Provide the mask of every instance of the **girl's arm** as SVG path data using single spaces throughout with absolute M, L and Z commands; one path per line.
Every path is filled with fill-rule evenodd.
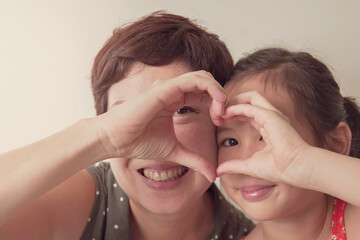
M 291 167 L 293 168 L 292 172 L 296 172 L 295 168 L 305 169 L 302 171 L 296 171 L 300 174 L 294 176 L 292 180 L 293 184 L 297 184 L 297 186 L 325 193 L 332 196 L 339 198 L 357 207 L 360 207 L 360 193 L 359 189 L 360 179 L 360 159 L 341 154 L 325 149 L 313 147 L 309 147 L 301 151 L 299 151 Z
M 360 207 L 360 191 L 358 191 L 360 180 L 360 160 L 346 155 L 348 152 L 350 142 L 346 128 L 346 124 L 341 123 L 334 133 L 329 134 L 329 141 L 332 151 L 312 146 L 306 143 L 303 139 L 290 124 L 287 118 L 273 106 L 262 96 L 256 92 L 247 92 L 249 93 L 240 94 L 232 101 L 225 111 L 223 118 L 228 121 L 231 120 L 241 120 L 249 121 L 260 133 L 266 143 L 265 147 L 248 159 L 244 160 L 234 160 L 228 161 L 220 165 L 217 170 L 218 175 L 229 173 L 245 174 L 269 180 L 269 181 L 286 183 L 295 186 L 322 192 L 340 198 L 357 207 Z

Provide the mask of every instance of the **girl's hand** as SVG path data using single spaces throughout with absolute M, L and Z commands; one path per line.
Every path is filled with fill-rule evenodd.
M 303 185 L 293 181 L 306 176 L 311 176 L 311 169 L 304 168 L 297 158 L 298 153 L 305 150 L 310 147 L 290 124 L 289 119 L 285 116 L 261 95 L 257 92 L 248 92 L 238 95 L 230 102 L 222 117 L 225 121 L 238 120 L 249 121 L 260 133 L 266 144 L 264 148 L 254 154 L 250 158 L 243 160 L 230 160 L 220 165 L 217 169 L 218 176 L 228 173 L 232 173 L 243 174 L 265 179 L 274 182 L 282 182 L 294 185 Z
M 150 89 L 145 92 L 114 107 L 104 114 L 97 117 L 97 124 L 101 126 L 100 131 L 100 139 L 109 158 L 117 157 L 122 158 L 155 159 L 161 159 L 176 162 L 201 172 L 211 181 L 215 180 L 215 170 L 212 164 L 201 156 L 190 151 L 183 146 L 177 139 L 174 132 L 173 121 L 173 116 L 176 111 L 186 105 L 195 104 L 205 104 L 210 107 L 210 115 L 215 125 L 220 125 L 222 121 L 221 116 L 224 110 L 224 105 L 226 98 L 221 87 L 213 78 L 211 74 L 204 71 L 198 71 L 185 74 L 173 79 L 163 80 L 156 81 Z

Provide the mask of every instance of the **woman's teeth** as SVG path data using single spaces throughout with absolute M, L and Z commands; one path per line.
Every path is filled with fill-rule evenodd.
M 145 169 L 143 169 L 143 175 L 147 178 L 151 179 L 155 181 L 170 181 L 178 179 L 180 177 L 185 174 L 188 170 L 188 168 L 181 166 L 175 168 L 163 170 Z

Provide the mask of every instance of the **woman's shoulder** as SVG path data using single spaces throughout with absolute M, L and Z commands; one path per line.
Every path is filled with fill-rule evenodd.
M 105 235 L 109 239 L 130 239 L 129 206 L 129 199 L 117 182 L 112 171 L 109 162 L 102 162 L 86 168 L 93 178 L 95 183 L 95 200 L 91 212 L 88 217 L 86 226 L 80 239 L 104 239 Z

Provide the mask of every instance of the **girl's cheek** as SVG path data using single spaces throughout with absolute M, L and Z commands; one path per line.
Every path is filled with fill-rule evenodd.
M 223 163 L 227 161 L 226 154 L 222 148 L 219 148 L 218 151 L 218 164 L 219 164 Z

